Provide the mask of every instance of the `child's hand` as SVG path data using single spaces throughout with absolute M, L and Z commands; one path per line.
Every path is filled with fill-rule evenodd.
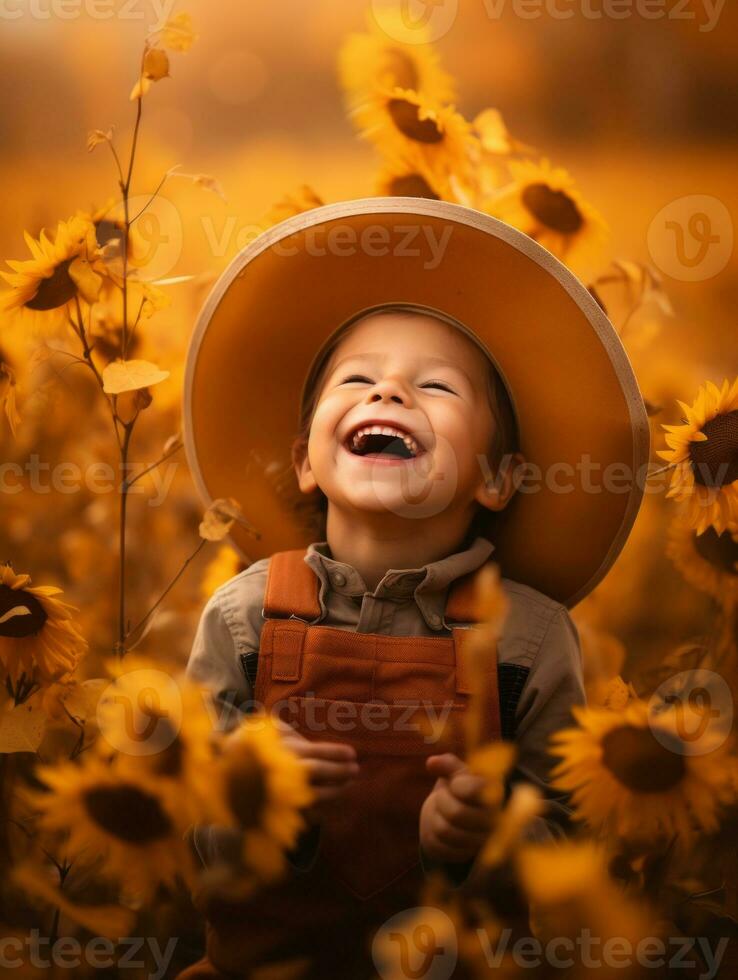
M 428 771 L 439 778 L 422 806 L 420 817 L 420 842 L 424 852 L 432 859 L 450 863 L 467 861 L 475 856 L 488 837 L 492 824 L 492 813 L 481 799 L 481 791 L 486 783 L 482 778 L 473 774 L 459 757 L 451 753 L 427 757 L 426 764 Z
M 305 811 L 308 820 L 315 822 L 319 820 L 324 806 L 339 798 L 357 775 L 359 770 L 355 749 L 350 744 L 327 741 L 321 742 L 309 740 L 281 719 L 275 719 L 284 744 L 297 755 L 308 770 L 310 784 L 315 794 L 312 805 Z

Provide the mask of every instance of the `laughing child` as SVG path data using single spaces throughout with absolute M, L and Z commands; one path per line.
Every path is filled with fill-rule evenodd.
M 207 304 L 189 356 L 187 414 L 189 457 L 204 496 L 236 496 L 263 534 L 266 553 L 215 591 L 202 612 L 187 670 L 231 710 L 230 725 L 256 705 L 279 713 L 283 740 L 300 758 L 315 793 L 305 830 L 289 858 L 289 874 L 247 901 L 212 900 L 207 909 L 207 956 L 183 977 L 243 976 L 269 962 L 305 957 L 316 976 L 371 977 L 371 936 L 389 916 L 417 904 L 424 875 L 439 868 L 459 888 L 476 874 L 475 860 L 491 829 L 492 815 L 481 799 L 482 780 L 467 769 L 458 742 L 439 750 L 407 706 L 458 726 L 471 692 L 462 654 L 462 632 L 474 626 L 474 577 L 489 560 L 500 563 L 509 610 L 491 674 L 485 737 L 515 740 L 518 755 L 509 783 L 524 780 L 541 789 L 547 806 L 526 833 L 541 840 L 563 834 L 568 810 L 548 787 L 548 738 L 571 721 L 570 709 L 584 700 L 580 643 L 567 608 L 594 586 L 622 546 L 639 503 L 637 490 L 587 501 L 578 486 L 567 493 L 546 471 L 585 452 L 634 464 L 643 452 L 643 418 L 627 361 L 604 317 L 569 273 L 533 242 L 475 211 L 439 202 L 373 199 L 322 208 L 283 223 L 238 257 Z M 438 268 L 390 253 L 393 229 L 408 219 L 442 224 L 449 245 Z M 196 827 L 194 845 L 208 867 L 237 860 L 237 841 L 222 828 Z M 214 429 L 216 386 L 222 426 L 244 457 L 224 463 L 222 436 Z M 317 249 L 309 233 L 341 226 L 341 247 Z M 367 226 L 386 230 L 390 254 L 366 247 Z M 289 487 L 275 448 L 292 429 Z M 532 455 L 542 474 L 537 490 L 522 486 L 521 473 Z M 255 364 L 240 379 L 227 365 L 239 356 Z M 550 419 L 543 419 L 536 386 L 548 394 Z M 517 316 L 504 316 L 517 295 Z M 579 386 L 579 398 L 558 386 Z M 595 416 L 580 424 L 576 410 Z M 355 253 L 346 252 L 352 229 Z

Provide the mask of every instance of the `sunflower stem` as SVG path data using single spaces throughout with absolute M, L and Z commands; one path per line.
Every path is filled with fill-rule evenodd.
M 71 317 L 69 319 L 83 346 L 84 362 L 89 366 L 93 373 L 104 396 L 110 410 L 117 442 L 120 450 L 121 446 L 120 435 L 118 429 L 117 416 L 109 398 L 104 389 L 104 381 L 92 358 L 92 349 L 89 345 L 83 322 L 81 310 L 78 297 L 75 298 L 77 309 L 78 322 Z
M 121 658 L 125 652 L 126 630 L 125 586 L 126 552 L 126 527 L 127 505 L 129 485 L 126 474 L 129 447 L 134 425 L 137 418 L 137 414 L 130 422 L 122 423 L 124 427 L 124 434 L 120 455 L 122 475 L 119 529 L 119 614 L 118 637 L 116 648 L 117 653 Z
M 142 113 L 142 94 L 140 93 L 137 101 L 136 117 L 134 127 L 127 173 L 122 189 L 124 213 L 123 268 L 123 313 L 122 356 L 125 360 L 128 347 L 128 291 L 127 286 L 129 237 L 131 224 L 129 209 L 129 195 Z M 145 58 L 148 46 L 146 43 L 142 53 L 139 78 L 143 77 Z

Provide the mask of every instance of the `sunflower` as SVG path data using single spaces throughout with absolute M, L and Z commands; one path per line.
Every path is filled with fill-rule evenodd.
M 719 534 L 712 526 L 699 535 L 690 523 L 681 517 L 676 517 L 670 528 L 666 553 L 688 583 L 695 588 L 712 596 L 722 603 L 731 604 L 738 600 L 738 526 L 734 526 Z
M 584 265 L 593 259 L 606 237 L 607 225 L 597 211 L 587 203 L 577 190 L 574 180 L 564 168 L 554 168 L 545 157 L 537 164 L 532 161 L 512 161 L 508 166 L 514 181 L 487 202 L 485 208 L 489 213 L 524 232 L 572 267 Z
M 427 168 L 423 160 L 418 158 L 414 162 L 407 159 L 390 161 L 384 166 L 377 179 L 377 193 L 381 196 L 406 196 L 437 200 L 457 201 L 447 175 L 437 174 Z
M 44 329 L 58 330 L 66 325 L 71 303 L 77 298 L 89 303 L 96 301 L 103 279 L 92 266 L 97 250 L 94 226 L 85 218 L 76 216 L 65 222 L 60 220 L 53 239 L 49 238 L 43 228 L 37 241 L 27 233 L 23 235 L 33 257 L 24 261 L 8 260 L 8 264 L 14 271 L 0 274 L 12 288 L 2 294 L 0 309 L 20 316 L 30 327 L 38 332 Z
M 185 837 L 188 826 L 183 808 L 162 792 L 155 779 L 130 771 L 122 772 L 115 759 L 106 760 L 95 754 L 88 754 L 81 765 L 69 762 L 37 767 L 37 777 L 48 787 L 46 792 L 26 791 L 27 800 L 39 813 L 38 825 L 43 832 L 66 836 L 67 855 L 86 868 L 99 863 L 101 872 L 120 882 L 127 892 L 142 902 L 150 901 L 160 884 L 171 886 L 179 874 L 190 888 L 195 885 L 194 858 Z
M 0 350 L 0 415 L 4 415 L 13 437 L 17 439 L 18 429 L 21 423 L 21 418 L 17 410 L 16 398 L 17 388 L 16 376 L 12 367 L 3 359 L 2 350 Z
M 122 257 L 125 232 L 124 207 L 122 201 L 111 196 L 104 204 L 91 212 L 77 211 L 77 217 L 92 224 L 97 247 L 102 250 L 106 260 Z M 129 230 L 127 252 L 129 261 L 133 261 L 142 244 L 138 240 L 135 223 Z
M 668 450 L 660 451 L 656 454 L 674 467 L 668 496 L 685 502 L 687 519 L 701 536 L 711 525 L 719 535 L 730 526 L 738 523 L 738 378 L 730 385 L 726 378 L 721 389 L 709 380 L 699 391 L 692 405 L 678 402 L 685 415 L 683 423 L 679 425 L 664 425 Z
M 214 557 L 206 566 L 200 586 L 201 594 L 205 600 L 209 598 L 216 589 L 228 581 L 247 567 L 236 552 L 231 546 L 223 544 L 218 549 Z
M 530 921 L 533 934 L 543 942 L 562 936 L 573 936 L 585 930 L 605 940 L 612 937 L 629 941 L 635 947 L 644 936 L 654 935 L 657 926 L 648 907 L 640 901 L 629 898 L 610 876 L 608 867 L 611 855 L 601 844 L 589 840 L 570 841 L 552 843 L 531 843 L 521 846 L 516 857 L 518 877 L 530 903 Z
M 108 662 L 108 670 L 114 674 L 114 680 L 104 691 L 97 705 L 96 716 L 100 731 L 95 747 L 101 758 L 110 758 L 114 752 L 120 773 L 153 778 L 162 794 L 171 800 L 171 807 L 180 807 L 191 823 L 205 822 L 213 816 L 211 771 L 215 764 L 213 722 L 208 711 L 207 691 L 183 676 L 173 677 L 150 659 L 128 654 L 123 665 L 118 659 Z
M 468 171 L 475 138 L 470 124 L 454 107 L 422 96 L 412 89 L 398 87 L 377 90 L 369 99 L 354 108 L 351 114 L 363 137 L 375 143 L 389 159 L 401 161 L 410 155 L 421 162 L 425 170 L 444 175 L 455 174 L 463 177 Z
M 76 609 L 56 597 L 63 591 L 55 586 L 30 586 L 31 578 L 26 574 L 17 575 L 10 564 L 0 564 L 0 664 L 6 676 L 6 683 L 17 701 L 24 700 L 34 687 L 51 683 L 74 670 L 88 643 L 72 623 L 72 613 Z
M 625 839 L 640 837 L 651 839 L 674 836 L 687 840 L 697 827 L 709 832 L 717 828 L 717 815 L 722 803 L 730 799 L 730 780 L 722 738 L 715 737 L 715 749 L 698 756 L 688 754 L 690 748 L 677 732 L 675 711 L 654 713 L 644 701 L 633 700 L 622 710 L 573 708 L 578 725 L 554 734 L 552 752 L 563 759 L 552 771 L 552 786 L 571 793 L 576 817 L 592 826 Z M 709 731 L 702 737 L 711 738 Z
M 305 822 L 300 810 L 311 803 L 313 796 L 305 768 L 294 754 L 282 744 L 278 725 L 271 716 L 260 713 L 247 716 L 235 731 L 224 739 L 216 778 L 220 787 L 217 797 L 224 804 L 219 822 L 240 829 L 243 833 L 242 859 L 246 867 L 262 880 L 268 881 L 277 878 L 284 868 L 284 852 L 294 845 Z
M 453 78 L 441 68 L 438 57 L 421 29 L 405 27 L 400 11 L 382 10 L 384 25 L 380 28 L 372 18 L 368 18 L 370 29 L 368 33 L 353 33 L 346 38 L 339 52 L 338 63 L 339 77 L 350 107 L 371 98 L 377 89 L 399 87 L 416 91 L 423 97 L 442 102 L 452 101 L 455 97 Z M 391 24 L 386 23 L 387 18 L 391 18 Z
M 308 185 L 304 184 L 294 193 L 285 195 L 275 204 L 270 209 L 260 222 L 260 226 L 266 229 L 288 218 L 324 205 L 322 198 Z

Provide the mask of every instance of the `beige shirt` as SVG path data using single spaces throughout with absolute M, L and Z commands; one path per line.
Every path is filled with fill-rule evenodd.
M 546 815 L 532 827 L 530 836 L 540 839 L 559 835 L 569 813 L 564 796 L 550 791 L 546 777 L 553 761 L 546 750 L 549 735 L 572 722 L 570 707 L 584 702 L 581 650 L 577 630 L 565 606 L 527 586 L 504 578 L 500 581 L 509 601 L 509 611 L 498 647 L 503 725 L 517 744 L 519 756 L 510 781 L 527 780 L 540 788 L 549 800 Z M 368 589 L 355 567 L 331 558 L 327 541 L 310 544 L 305 559 L 318 577 L 321 616 L 313 622 L 354 631 L 399 636 L 451 636 L 443 616 L 448 590 L 453 581 L 484 564 L 495 548 L 487 539 L 478 536 L 469 547 L 445 558 L 414 569 L 389 569 L 373 591 Z M 203 608 L 186 671 L 189 677 L 209 688 L 221 710 L 221 725 L 229 729 L 249 707 L 254 695 L 246 671 L 248 655 L 258 653 L 263 622 L 262 612 L 269 558 L 259 560 L 218 588 Z M 196 846 L 206 864 L 212 852 L 205 856 L 196 836 Z

